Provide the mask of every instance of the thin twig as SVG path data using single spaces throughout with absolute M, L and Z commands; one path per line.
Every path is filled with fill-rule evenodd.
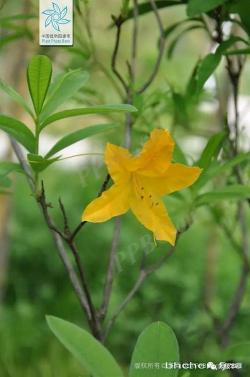
M 87 223 L 87 221 L 82 221 L 84 222 L 79 223 L 75 229 L 69 237 L 68 240 L 70 242 L 74 241 L 77 236 L 81 230 Z M 111 175 L 107 174 L 104 181 L 103 182 L 99 191 L 97 197 L 100 197 L 101 195 L 106 189 L 110 180 L 110 176 Z
M 169 251 L 157 262 L 151 266 L 147 268 L 144 268 L 144 263 L 141 263 L 141 266 L 139 275 L 137 279 L 132 288 L 127 295 L 120 305 L 117 308 L 112 315 L 111 319 L 108 322 L 105 330 L 104 339 L 106 339 L 110 331 L 117 319 L 119 315 L 124 309 L 134 296 L 140 288 L 144 282 L 146 278 L 150 276 L 151 274 L 157 270 L 165 263 L 167 259 L 171 257 L 174 252 L 176 248 L 176 245 L 171 247 Z M 143 259 L 144 261 L 144 257 L 143 255 Z
M 116 34 L 115 45 L 112 56 L 111 63 L 112 70 L 122 85 L 126 93 L 127 91 L 128 85 L 122 76 L 119 72 L 116 66 L 117 62 L 117 58 L 119 49 L 121 34 L 122 20 L 121 16 L 117 18 L 113 17 L 114 22 L 116 26 Z
M 143 86 L 137 91 L 139 94 L 142 93 L 151 85 L 158 73 L 162 59 L 164 52 L 165 45 L 164 28 L 158 9 L 156 5 L 155 0 L 150 0 L 151 6 L 154 12 L 159 29 L 160 33 L 159 46 L 158 56 L 153 70 L 150 76 Z
M 107 312 L 113 285 L 114 272 L 116 257 L 116 253 L 118 245 L 120 235 L 121 227 L 121 217 L 116 217 L 115 222 L 113 236 L 110 254 L 108 267 L 105 284 L 103 294 L 103 299 L 99 314 L 99 317 L 103 320 L 105 319 Z
M 80 278 L 84 291 L 86 295 L 86 298 L 91 315 L 91 320 L 90 327 L 92 330 L 95 337 L 101 341 L 102 337 L 100 325 L 98 320 L 96 311 L 94 306 L 92 300 L 88 285 L 86 279 L 81 260 L 80 256 L 75 244 L 73 242 L 68 244 L 73 253 L 80 276 Z

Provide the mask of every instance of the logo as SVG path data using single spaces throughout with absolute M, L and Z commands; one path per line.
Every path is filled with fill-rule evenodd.
M 39 0 L 39 38 L 41 46 L 73 46 L 73 0 Z
M 68 10 L 67 6 L 61 9 L 59 5 L 53 2 L 52 1 L 52 5 L 53 9 L 48 9 L 42 12 L 44 14 L 48 16 L 45 21 L 45 27 L 47 27 L 51 24 L 54 29 L 55 30 L 61 32 L 60 25 L 67 24 L 71 22 L 70 20 L 65 18 L 68 12 Z

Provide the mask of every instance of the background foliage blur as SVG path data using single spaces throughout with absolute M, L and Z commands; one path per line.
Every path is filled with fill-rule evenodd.
M 49 377 L 84 376 L 81 368 L 61 346 L 49 331 L 45 322 L 45 314 L 52 314 L 83 325 L 84 320 L 58 257 L 54 251 L 53 243 L 22 175 L 17 175 L 12 186 L 10 196 L 0 196 L 0 298 L 1 302 L 0 321 L 0 375 L 4 377 L 34 376 Z M 147 324 L 158 319 L 170 323 L 180 340 L 182 360 L 202 361 L 213 360 L 219 351 L 214 334 L 212 321 L 205 309 L 206 304 L 211 305 L 216 316 L 223 318 L 238 280 L 240 260 L 232 245 L 220 226 L 220 216 L 226 216 L 226 224 L 233 229 L 235 208 L 229 201 L 217 204 L 217 221 L 208 209 L 201 207 L 196 213 L 193 226 L 181 239 L 176 251 L 169 261 L 147 281 L 119 318 L 108 340 L 108 347 L 126 369 L 134 344 L 139 333 Z M 209 136 L 221 130 L 223 126 L 216 91 L 216 80 L 220 81 L 220 97 L 226 96 L 228 86 L 222 66 L 208 82 L 199 104 L 187 109 L 181 98 L 188 80 L 198 59 L 210 51 L 210 42 L 202 29 L 195 28 L 180 38 L 171 59 L 165 55 L 158 78 L 147 93 L 138 99 L 137 107 L 142 114 L 134 129 L 133 151 L 137 151 L 146 139 L 149 132 L 156 127 L 164 127 L 170 129 L 191 163 L 198 158 Z M 2 43 L 6 30 L 1 26 L 0 53 L 0 76 L 27 97 L 27 88 L 25 83 L 26 65 L 35 52 L 50 55 L 57 73 L 68 69 L 80 67 L 90 72 L 90 81 L 73 103 L 82 105 L 119 102 L 116 91 L 103 71 L 102 64 L 111 76 L 110 61 L 114 43 L 114 31 L 110 27 L 110 14 L 119 14 L 120 4 L 114 0 L 92 0 L 91 5 L 91 23 L 96 53 L 94 57 L 80 14 L 75 17 L 75 29 L 76 42 L 74 48 L 39 48 L 37 40 L 37 18 L 14 21 L 15 25 L 12 29 L 16 35 L 12 43 Z M 107 172 L 100 159 L 82 157 L 58 163 L 44 174 L 47 184 L 48 196 L 53 202 L 53 215 L 61 221 L 57 203 L 59 196 L 63 199 L 73 225 L 77 225 L 83 208 L 95 195 Z M 129 213 L 122 220 L 123 227 L 119 247 L 120 267 L 116 277 L 110 310 L 118 305 L 136 278 L 140 257 L 145 247 L 152 242 L 148 233 Z M 95 302 L 99 301 L 112 236 L 113 220 L 99 225 L 89 224 L 78 238 Z M 139 75 L 142 79 L 152 67 L 156 52 L 157 31 L 153 15 L 143 16 L 140 33 Z M 247 60 L 241 82 L 240 99 L 242 134 L 241 150 L 249 150 L 250 93 L 249 74 L 250 66 Z M 249 316 L 249 286 L 231 335 L 233 343 L 250 339 Z M 68 120 L 50 127 L 43 141 L 44 147 L 50 144 L 63 131 L 94 123 L 107 118 L 93 117 Z M 110 132 L 101 137 L 77 145 L 75 149 L 67 150 L 66 156 L 87 151 L 102 152 L 106 141 L 122 143 L 122 128 L 120 133 Z M 37 2 L 9 0 L 0 10 L 0 17 L 22 14 L 38 15 Z M 170 197 L 167 203 L 172 217 L 179 228 L 184 225 L 189 215 L 189 209 Z M 185 18 L 185 7 L 179 6 L 161 10 L 165 27 Z M 131 29 L 129 21 L 124 27 L 119 60 L 124 71 L 128 51 L 127 42 Z M 26 121 L 23 113 L 1 93 L 0 109 Z M 12 158 L 7 136 L 0 132 L 0 153 L 2 159 Z M 153 260 L 163 252 L 166 245 L 162 244 L 148 256 Z M 122 124 L 124 117 L 115 115 L 113 119 Z M 209 372 L 197 372 L 193 375 L 210 376 Z M 245 365 L 245 376 L 249 372 Z

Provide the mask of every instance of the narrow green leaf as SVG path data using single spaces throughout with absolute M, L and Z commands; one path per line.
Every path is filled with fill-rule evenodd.
M 222 359 L 227 360 L 234 360 L 234 362 L 248 364 L 249 366 L 250 362 L 250 341 L 245 341 L 247 342 L 243 342 L 235 344 L 234 344 L 228 347 L 223 353 Z
M 6 22 L 9 22 L 26 20 L 34 18 L 37 18 L 37 16 L 32 14 L 15 14 L 17 15 L 13 15 L 5 17 L 1 17 L 0 20 L 0 24 L 2 24 Z
M 165 39 L 166 39 L 181 26 L 185 25 L 186 23 L 193 22 L 201 22 L 201 20 L 197 18 L 188 18 L 190 19 L 185 19 L 177 22 L 171 25 L 164 30 L 164 35 Z
M 220 44 L 216 50 L 216 53 L 223 54 L 227 54 L 227 50 L 232 47 L 235 43 L 241 42 L 248 46 L 250 46 L 249 45 L 248 41 L 241 37 L 237 36 L 231 36 L 231 37 L 221 43 Z
M 83 129 L 78 130 L 72 133 L 65 136 L 56 143 L 47 154 L 46 158 L 50 157 L 54 155 L 60 151 L 73 144 L 88 137 L 93 136 L 106 131 L 113 129 L 118 126 L 115 124 L 98 124 L 100 125 L 95 125 L 87 127 Z
M 217 157 L 220 150 L 223 142 L 226 136 L 226 132 L 219 132 L 211 137 L 208 142 L 199 159 L 195 164 L 202 168 L 205 169 L 209 166 L 210 162 L 211 164 L 212 159 Z
M 33 117 L 34 117 L 34 115 L 32 111 L 28 105 L 25 100 L 19 93 L 15 91 L 15 89 L 10 86 L 6 83 L 4 81 L 0 80 L 0 90 L 1 90 L 7 94 L 11 99 L 17 103 L 28 113 Z
M 231 185 L 223 188 L 214 190 L 215 191 L 205 193 L 201 195 L 196 198 L 196 206 L 200 206 L 208 204 L 212 204 L 223 200 L 241 200 L 250 198 L 250 186 L 235 185 Z
M 54 158 L 52 159 L 48 159 L 36 154 L 28 154 L 28 160 L 34 172 L 39 173 L 43 171 L 53 163 L 58 161 L 59 157 Z
M 186 165 L 188 164 L 184 153 L 177 142 L 175 140 L 175 145 L 173 154 L 173 158 L 175 162 L 181 163 Z
M 209 167 L 206 171 L 204 171 L 198 180 L 194 185 L 197 190 L 203 186 L 214 177 L 222 174 L 229 171 L 234 167 L 242 163 L 246 162 L 250 160 L 250 152 L 248 153 L 242 153 L 238 155 L 234 158 L 227 162 L 223 164 L 218 163 L 214 166 Z
M 224 55 L 249 55 L 250 53 L 250 48 L 241 48 L 243 49 L 238 49 L 226 51 L 225 50 Z
M 168 7 L 186 4 L 187 2 L 187 0 L 156 0 L 155 3 L 158 9 L 162 9 Z M 145 15 L 153 11 L 152 7 L 150 3 L 151 2 L 145 2 L 138 5 L 138 12 L 140 16 Z M 134 11 L 133 8 L 130 8 L 128 12 L 128 13 L 127 17 L 125 21 L 133 18 Z
M 188 2 L 187 13 L 189 17 L 193 17 L 202 14 L 200 13 L 205 13 L 212 10 L 226 2 L 226 0 L 189 0 Z
M 198 67 L 197 71 L 196 82 L 195 95 L 198 96 L 209 78 L 214 72 L 220 63 L 221 59 L 221 54 L 217 53 L 210 53 L 201 61 Z
M 1 129 L 7 133 L 21 144 L 29 151 L 33 153 L 35 149 L 35 138 L 33 134 L 25 124 L 13 118 L 7 116 L 1 115 L 0 116 L 0 129 Z
M 89 77 L 88 73 L 84 71 L 77 69 L 60 76 L 51 86 L 42 112 L 40 117 L 41 123 L 52 113 L 60 106 L 73 97 L 85 84 Z
M 71 323 L 52 316 L 47 316 L 47 322 L 51 330 L 64 346 L 71 352 L 93 377 L 123 377 L 123 374 L 119 366 L 109 351 L 90 334 L 86 331 Z
M 67 110 L 56 113 L 51 116 L 44 121 L 41 125 L 41 129 L 42 129 L 49 124 L 59 120 L 77 116 L 95 114 L 103 114 L 117 112 L 136 112 L 137 110 L 134 106 L 123 104 L 119 104 L 121 105 L 100 105 L 91 107 L 72 109 Z
M 129 377 L 175 377 L 179 374 L 177 369 L 166 369 L 161 366 L 167 362 L 179 362 L 179 352 L 177 340 L 173 331 L 169 326 L 162 322 L 155 322 L 147 327 L 138 338 L 133 354 L 129 371 Z M 135 367 L 142 364 L 140 363 L 159 363 L 160 368 L 154 368 L 153 370 L 149 368 L 148 369 Z
M 0 48 L 1 48 L 6 45 L 12 42 L 14 42 L 19 39 L 26 37 L 30 39 L 31 39 L 31 35 L 29 31 L 24 29 L 24 30 L 9 34 L 7 36 L 3 37 L 1 37 L 0 42 Z
M 28 66 L 27 75 L 27 79 L 30 93 L 33 103 L 36 114 L 39 115 L 42 109 L 51 80 L 52 70 L 52 65 L 50 60 L 47 56 L 41 55 L 36 55 L 31 61 Z
M 178 43 L 183 36 L 186 36 L 187 32 L 199 29 L 204 29 L 204 26 L 202 25 L 192 25 L 183 30 L 181 32 L 171 43 L 167 51 L 167 56 L 169 59 L 172 58 L 173 54 Z
M 6 189 L 10 188 L 12 184 L 12 182 L 10 178 L 6 176 L 1 176 L 0 174 L 0 187 Z
M 7 161 L 1 161 L 0 164 L 0 176 L 2 176 L 10 174 L 12 172 L 14 172 L 23 173 L 23 169 L 21 168 L 20 164 Z
M 241 19 L 243 26 L 245 30 L 248 34 L 250 37 L 250 28 L 249 9 L 249 0 L 238 0 L 236 1 L 232 1 L 231 7 L 230 8 L 230 12 L 234 13 L 238 13 Z

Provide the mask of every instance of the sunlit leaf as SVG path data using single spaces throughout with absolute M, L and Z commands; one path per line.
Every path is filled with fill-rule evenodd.
M 41 114 L 40 117 L 41 123 L 52 113 L 60 106 L 73 97 L 84 85 L 88 79 L 89 76 L 87 72 L 78 69 L 69 72 L 61 76 L 52 84 L 50 89 Z
M 0 89 L 8 95 L 9 95 L 11 99 L 17 103 L 28 113 L 33 117 L 34 116 L 32 111 L 25 100 L 19 93 L 15 91 L 15 89 L 10 86 L 6 83 L 4 81 L 0 80 Z
M 41 55 L 36 55 L 31 61 L 28 66 L 27 77 L 29 88 L 30 93 L 37 116 L 41 112 L 43 105 L 50 83 L 52 72 L 52 65 L 50 60 L 47 56 Z
M 6 161 L 1 161 L 0 164 L 0 176 L 8 175 L 9 173 L 14 172 L 23 173 L 23 171 L 20 165 L 20 164 L 12 162 Z
M 250 161 L 250 152 L 248 153 L 241 153 L 232 159 L 222 164 L 223 163 L 218 163 L 213 166 L 213 165 L 206 170 L 202 174 L 198 180 L 193 186 L 197 189 L 202 187 L 214 177 L 218 176 L 224 173 L 229 173 L 232 168 L 245 162 L 246 162 Z
M 212 159 L 217 157 L 220 150 L 223 142 L 226 136 L 226 132 L 221 132 L 214 135 L 210 138 L 199 159 L 195 164 L 202 168 L 205 169 L 210 165 Z
M 58 157 L 51 159 L 45 158 L 39 155 L 33 154 L 28 154 L 28 160 L 33 170 L 38 173 L 43 171 L 49 166 L 58 161 L 59 157 Z
M 0 129 L 1 129 L 11 136 L 21 144 L 29 151 L 33 153 L 35 149 L 35 138 L 33 134 L 25 124 L 11 117 L 0 115 Z
M 196 206 L 201 206 L 203 205 L 217 203 L 215 202 L 226 200 L 239 200 L 246 199 L 250 198 L 250 186 L 236 185 L 230 185 L 232 186 L 228 186 L 218 189 L 214 189 L 213 191 L 205 193 L 201 195 L 196 198 Z
M 60 151 L 73 144 L 88 137 L 93 136 L 98 134 L 112 129 L 118 126 L 115 124 L 101 124 L 99 125 L 94 125 L 74 132 L 70 134 L 65 136 L 57 142 L 47 154 L 46 157 L 50 157 L 54 155 Z
M 122 112 L 120 113 L 127 112 L 135 112 L 138 110 L 133 106 L 124 104 L 120 104 L 118 105 L 100 105 L 89 107 L 73 109 L 65 110 L 54 114 L 48 118 L 41 124 L 41 128 L 43 128 L 49 124 L 59 120 L 83 115 L 98 114 L 104 114 L 118 112 Z
M 197 97 L 205 85 L 205 84 L 209 78 L 214 72 L 218 66 L 221 60 L 221 54 L 217 53 L 209 53 L 200 63 L 198 67 L 195 80 L 196 80 L 195 93 L 194 93 Z

